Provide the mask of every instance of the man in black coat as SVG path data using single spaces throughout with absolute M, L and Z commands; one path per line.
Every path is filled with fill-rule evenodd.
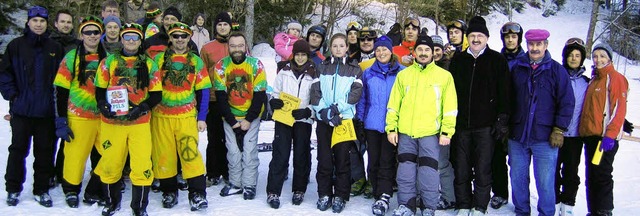
M 25 27 L 24 35 L 13 40 L 8 45 L 0 65 L 0 92 L 5 100 L 10 101 L 11 127 L 12 137 L 7 164 L 7 169 L 5 174 L 7 197 L 6 201 L 9 206 L 16 206 L 19 201 L 19 196 L 22 191 L 26 176 L 26 167 L 25 160 L 29 153 L 31 140 L 33 141 L 34 165 L 34 179 L 33 192 L 35 200 L 42 206 L 52 207 L 52 200 L 48 193 L 49 187 L 49 180 L 54 176 L 54 154 L 56 147 L 56 139 L 54 121 L 53 81 L 60 63 L 64 55 L 63 46 L 49 38 L 47 27 L 48 11 L 40 6 L 34 6 L 28 10 L 28 20 Z
M 489 34 L 485 20 L 481 17 L 474 17 L 471 21 L 466 33 L 470 43 L 469 48 L 453 56 L 449 69 L 453 76 L 456 88 L 458 100 L 458 112 L 456 127 L 456 132 L 452 140 L 452 160 L 455 171 L 454 187 L 457 207 L 463 214 L 469 211 L 473 214 L 478 212 L 485 213 L 490 199 L 491 183 L 492 178 L 491 171 L 491 166 L 496 140 L 502 140 L 506 138 L 508 125 L 508 109 L 509 99 L 508 95 L 510 80 L 508 65 L 506 60 L 502 54 L 489 48 L 487 44 Z M 474 188 L 473 193 L 471 187 L 472 179 Z

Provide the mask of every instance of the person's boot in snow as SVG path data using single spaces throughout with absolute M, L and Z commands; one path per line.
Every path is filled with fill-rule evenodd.
M 196 211 L 208 208 L 208 202 L 206 199 L 206 195 L 200 192 L 190 192 L 189 195 L 189 200 L 191 208 L 191 211 Z
M 39 194 L 34 194 L 34 199 L 42 206 L 47 207 L 51 207 L 52 205 L 52 200 L 48 192 L 44 192 Z
M 132 215 L 137 216 L 147 216 L 146 208 L 147 208 L 149 200 L 148 199 L 148 195 L 150 190 L 150 186 L 134 186 L 136 185 L 132 186 L 132 199 L 130 207 L 132 208 Z
M 16 206 L 19 202 L 19 200 L 20 192 L 9 192 L 6 201 L 8 206 Z
M 267 198 L 267 202 L 270 206 L 271 208 L 278 209 L 280 206 L 280 202 L 278 194 L 270 193 Z
M 338 213 L 342 212 L 345 206 L 346 202 L 343 198 L 336 196 L 333 201 L 332 205 L 332 209 L 333 213 Z
M 77 193 L 75 192 L 69 192 L 65 194 L 65 200 L 67 204 L 70 208 L 78 208 L 79 202 L 79 198 Z
M 164 208 L 172 208 L 176 205 L 178 204 L 178 192 L 176 191 L 174 192 L 164 192 L 162 195 L 162 204 Z
M 508 200 L 499 196 L 493 196 L 490 201 L 490 206 L 494 209 L 498 209 L 507 204 L 508 204 Z
M 253 200 L 255 198 L 256 194 L 256 187 L 254 186 L 245 186 L 244 189 L 243 196 L 244 200 Z
M 242 194 L 243 192 L 242 188 L 241 188 L 230 183 L 229 183 L 221 190 L 220 195 L 220 196 L 224 197 L 227 196 L 239 194 Z
M 395 216 L 414 216 L 414 211 L 409 208 L 405 205 L 399 205 L 398 208 L 397 208 L 394 210 L 392 215 Z
M 102 211 L 102 215 L 105 216 L 110 216 L 120 209 L 120 206 L 122 198 L 122 194 L 119 189 L 121 189 L 123 184 L 122 181 L 119 181 L 113 184 L 103 184 L 103 193 L 104 193 L 106 197 L 105 198 L 106 204 Z
M 389 206 L 390 195 L 383 193 L 380 197 L 372 206 L 372 213 L 377 216 L 381 216 L 385 215 L 386 211 L 388 210 Z
M 292 200 L 292 204 L 295 205 L 299 205 L 303 202 L 304 198 L 304 192 L 300 191 L 295 191 L 293 194 Z
M 326 211 L 330 206 L 331 208 L 331 198 L 328 196 L 323 196 L 319 198 L 317 202 L 317 208 L 321 211 Z

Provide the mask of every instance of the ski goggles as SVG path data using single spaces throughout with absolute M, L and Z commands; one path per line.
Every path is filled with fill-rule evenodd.
M 514 33 L 518 34 L 522 32 L 522 28 L 521 27 L 518 23 L 510 22 L 503 25 L 503 27 L 501 29 L 501 33 L 503 34 Z
M 377 37 L 377 32 L 374 30 L 362 30 L 358 32 L 358 37 L 360 40 L 371 39 L 376 39 Z
M 33 17 L 37 17 L 48 18 L 48 10 L 43 7 L 39 6 L 35 6 L 28 10 L 28 16 L 29 18 Z
M 464 29 L 462 30 L 466 29 L 466 23 L 464 21 L 460 20 L 453 20 L 455 21 L 451 21 L 447 24 L 447 28 L 451 28 L 454 27 L 460 29 Z
M 122 36 L 122 39 L 125 41 L 136 41 L 140 40 L 140 36 L 137 34 L 126 34 Z
M 565 44 L 565 46 L 572 45 L 577 45 L 583 47 L 585 46 L 585 44 L 583 40 L 579 38 L 570 38 L 570 40 L 569 38 Z
M 355 21 L 352 21 L 347 24 L 347 32 L 354 30 L 356 31 L 360 31 L 362 28 L 361 24 Z
M 416 28 L 420 28 L 420 24 L 418 19 L 412 18 L 409 18 L 405 19 L 403 27 L 406 28 L 411 25 L 412 26 L 414 26 Z

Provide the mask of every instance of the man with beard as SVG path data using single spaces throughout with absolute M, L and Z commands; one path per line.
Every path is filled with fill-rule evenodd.
M 216 110 L 208 112 L 206 120 L 207 126 L 207 132 L 208 142 L 206 152 L 207 186 L 217 185 L 224 181 L 229 181 L 227 153 L 227 149 L 225 145 L 225 137 L 222 116 L 220 112 Z M 214 21 L 215 30 L 214 28 L 215 39 L 204 45 L 200 52 L 204 63 L 212 83 L 214 83 L 215 73 L 215 67 L 219 60 L 229 55 L 228 41 L 231 31 L 232 18 L 228 12 L 223 11 L 217 15 Z M 218 102 L 214 90 L 210 91 L 209 106 L 212 110 L 218 107 Z
M 250 200 L 255 199 L 259 164 L 257 145 L 260 115 L 266 100 L 266 75 L 263 64 L 256 58 L 246 55 L 247 46 L 244 34 L 234 32 L 229 37 L 229 50 L 230 56 L 225 57 L 216 64 L 215 69 L 214 89 L 218 100 L 218 108 L 224 119 L 224 127 L 227 151 L 227 158 L 229 162 L 229 182 L 220 192 L 220 196 L 226 196 L 243 193 L 244 200 Z
M 454 79 L 458 100 L 458 113 L 456 121 L 456 133 L 452 141 L 452 160 L 455 172 L 454 189 L 458 215 L 485 215 L 490 198 L 491 182 L 491 164 L 496 141 L 506 140 L 509 114 L 509 101 L 510 79 L 507 61 L 500 53 L 491 49 L 487 46 L 489 35 L 485 20 L 480 15 L 472 18 L 466 34 L 471 43 L 468 49 L 458 54 L 454 55 L 449 68 Z
M 451 136 L 455 133 L 457 106 L 456 91 L 453 78 L 450 73 L 439 67 L 433 61 L 433 43 L 430 37 L 417 37 L 413 53 L 415 57 L 415 61 L 413 65 L 399 72 L 393 85 L 387 107 L 386 124 L 385 130 L 389 142 L 398 147 L 398 169 L 397 173 L 398 193 L 398 208 L 394 210 L 393 215 L 397 216 L 414 215 L 420 202 L 424 205 L 422 212 L 422 216 L 433 216 L 437 207 L 439 194 L 439 178 L 438 169 L 439 145 L 450 145 Z
M 572 117 L 575 101 L 569 76 L 564 67 L 553 59 L 547 50 L 550 33 L 543 29 L 531 29 L 525 33 L 528 50 L 527 55 L 517 58 L 516 62 L 511 71 L 512 77 L 512 119 L 509 129 L 508 151 L 513 202 L 516 215 L 531 215 L 530 195 L 530 165 L 533 161 L 533 170 L 538 197 L 537 209 L 540 215 L 555 215 L 555 174 L 554 170 L 557 164 L 558 149 L 563 145 L 564 139 L 563 133 L 567 131 Z
M 153 59 L 158 53 L 166 51 L 168 49 L 169 41 L 169 35 L 166 33 L 171 25 L 177 22 L 181 22 L 182 18 L 182 14 L 175 7 L 171 6 L 164 11 L 162 17 L 163 25 L 158 33 L 149 38 L 144 40 L 142 47 L 145 52 Z M 189 41 L 188 48 L 196 54 L 198 54 L 197 45 L 193 41 Z
M 121 22 L 119 18 L 110 15 L 106 17 L 103 21 L 105 26 L 105 33 L 101 40 L 102 45 L 109 54 L 112 54 L 119 51 L 124 47 L 120 41 L 120 37 L 119 35 L 121 26 Z
M 322 25 L 317 25 L 310 27 L 307 32 L 307 36 L 306 39 L 309 44 L 311 51 L 309 58 L 317 65 L 321 64 L 323 60 L 324 62 L 325 57 L 322 53 L 321 49 L 326 36 L 326 27 Z
M 7 46 L 0 69 L 0 92 L 5 100 L 10 101 L 11 127 L 11 144 L 8 148 L 7 169 L 5 174 L 7 197 L 6 201 L 9 206 L 14 206 L 18 204 L 26 176 L 26 166 L 25 161 L 30 151 L 30 145 L 33 140 L 33 151 L 35 159 L 33 163 L 34 177 L 33 193 L 35 201 L 46 207 L 52 207 L 52 201 L 49 195 L 49 181 L 54 175 L 54 158 L 56 137 L 55 135 L 53 97 L 53 82 L 57 68 L 64 55 L 64 51 L 61 45 L 50 39 L 47 30 L 48 11 L 44 7 L 34 6 L 28 10 L 28 19 L 25 25 L 24 35 L 13 40 Z
M 186 24 L 178 22 L 171 25 L 168 32 L 170 36 L 170 49 L 157 55 L 155 61 L 159 64 L 164 89 L 161 102 L 152 111 L 151 130 L 153 147 L 152 156 L 154 174 L 160 182 L 160 189 L 163 193 L 162 203 L 164 208 L 171 208 L 178 204 L 177 161 L 181 161 L 182 174 L 189 184 L 189 200 L 192 211 L 200 210 L 208 207 L 206 196 L 205 166 L 198 147 L 198 132 L 204 132 L 207 126 L 205 122 L 209 103 L 209 90 L 211 86 L 211 81 L 202 60 L 188 49 L 187 45 L 193 32 Z
M 76 36 L 73 32 L 73 16 L 70 11 L 65 9 L 61 9 L 56 15 L 56 20 L 54 23 L 55 29 L 51 33 L 50 38 L 61 44 L 63 46 L 65 53 L 71 50 L 76 48 L 76 47 L 80 42 L 76 37 Z

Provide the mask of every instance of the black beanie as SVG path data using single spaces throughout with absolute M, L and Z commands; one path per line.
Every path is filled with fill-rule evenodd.
M 292 55 L 293 56 L 295 56 L 295 54 L 300 53 L 305 53 L 308 57 L 310 54 L 310 47 L 307 41 L 305 40 L 298 40 L 293 44 Z
M 485 19 L 479 16 L 475 16 L 470 20 L 468 29 L 467 29 L 466 33 L 467 37 L 471 32 L 479 32 L 485 34 L 488 38 L 489 36 L 489 32 L 486 26 L 486 22 Z
M 177 21 L 182 21 L 182 15 L 178 10 L 178 9 L 172 6 L 165 9 L 165 10 L 163 14 L 163 18 L 168 15 L 172 15 L 176 17 L 179 20 Z
M 568 67 L 567 60 L 570 54 L 573 50 L 578 50 L 581 54 L 581 59 L 580 66 L 582 66 L 586 58 L 586 51 L 585 47 L 575 44 L 570 44 L 568 45 L 567 45 L 563 48 L 562 53 L 563 60 L 562 61 L 564 66 L 567 67 Z
M 232 24 L 232 20 L 231 17 L 228 12 L 224 11 L 222 12 L 220 12 L 216 17 L 214 21 L 214 26 L 218 26 L 216 25 L 221 22 L 225 22 L 229 24 L 230 25 Z
M 414 48 L 414 50 L 420 45 L 426 45 L 430 47 L 432 51 L 434 48 L 434 44 L 431 38 L 432 37 L 421 35 L 417 38 Z

